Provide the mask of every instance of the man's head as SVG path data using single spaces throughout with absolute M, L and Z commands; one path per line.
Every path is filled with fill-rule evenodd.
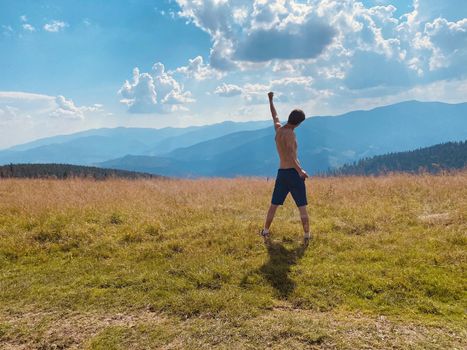
M 290 114 L 288 118 L 288 124 L 295 126 L 297 126 L 302 122 L 305 120 L 305 115 L 303 111 L 299 109 L 294 109 Z

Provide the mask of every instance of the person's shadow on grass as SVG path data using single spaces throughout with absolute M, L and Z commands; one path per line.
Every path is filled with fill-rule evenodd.
M 290 272 L 291 266 L 295 265 L 304 254 L 308 246 L 308 243 L 303 243 L 299 246 L 293 249 L 287 250 L 281 243 L 272 241 L 270 238 L 264 240 L 269 256 L 269 260 L 258 269 L 258 271 L 271 285 L 277 292 L 279 297 L 283 299 L 287 298 L 290 294 L 295 289 L 296 283 L 288 276 Z M 242 285 L 248 277 L 248 275 L 243 278 Z

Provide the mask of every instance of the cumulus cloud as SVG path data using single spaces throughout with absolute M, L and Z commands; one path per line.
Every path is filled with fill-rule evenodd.
M 203 80 L 213 78 L 220 79 L 224 74 L 218 70 L 214 69 L 209 65 L 204 63 L 202 56 L 197 56 L 196 58 L 190 59 L 188 65 L 177 68 L 174 72 L 182 74 L 189 78 L 193 78 L 197 80 Z
M 67 99 L 63 96 L 59 95 L 54 100 L 56 107 L 51 111 L 50 116 L 58 118 L 75 119 L 84 119 L 86 112 L 92 112 L 100 110 L 101 105 L 97 104 L 93 106 L 85 107 L 87 106 L 77 107 L 71 99 Z
M 467 62 L 467 18 L 456 22 L 450 22 L 443 18 L 437 18 L 432 22 L 426 23 L 424 33 L 425 37 L 420 40 L 426 40 L 426 48 L 431 49 L 431 56 L 429 62 L 429 67 L 431 71 L 441 68 L 445 68 L 449 67 L 456 77 L 459 73 L 467 73 L 465 67 L 465 62 Z
M 268 61 L 274 59 L 300 59 L 313 58 L 321 54 L 325 47 L 330 44 L 335 34 L 335 30 L 320 19 L 309 16 L 309 19 L 305 18 L 303 24 L 298 25 L 292 24 L 283 28 L 273 28 L 252 30 L 249 34 L 239 40 L 233 58 L 238 60 L 249 61 Z
M 292 1 L 228 1 L 209 0 L 201 2 L 194 0 L 178 0 L 181 10 L 179 15 L 190 20 L 196 25 L 210 34 L 213 41 L 210 57 L 212 67 L 227 71 L 241 66 L 241 61 L 258 62 L 279 59 L 313 58 L 320 54 L 331 41 L 335 33 L 333 28 L 311 11 L 311 7 Z
M 398 12 L 404 3 L 404 10 L 410 9 L 404 1 L 383 1 L 373 2 L 378 6 L 366 6 L 359 0 L 312 0 L 305 2 L 294 0 L 257 0 L 253 1 L 233 0 L 177 0 L 180 7 L 179 16 L 186 18 L 211 36 L 210 65 L 217 69 L 227 71 L 267 70 L 270 79 L 287 74 L 291 76 L 312 76 L 316 81 L 316 85 L 329 85 L 329 81 L 342 81 L 347 88 L 362 89 L 377 86 L 404 86 L 462 75 L 466 71 L 462 64 L 466 57 L 465 27 L 467 12 L 467 6 L 464 0 L 455 0 L 451 3 L 434 0 L 414 0 L 409 12 L 402 15 Z
M 242 94 L 242 88 L 236 85 L 223 83 L 223 84 L 219 86 L 214 90 L 214 94 L 224 97 L 233 97 Z
M 166 72 L 163 64 L 159 62 L 154 64 L 150 73 L 140 73 L 139 68 L 134 68 L 133 73 L 133 78 L 131 82 L 127 80 L 117 93 L 123 98 L 120 101 L 128 106 L 129 113 L 169 113 L 181 110 L 186 110 L 184 104 L 196 101 L 191 96 L 191 92 L 185 91 L 183 85 L 174 78 L 171 72 Z
M 52 32 L 58 32 L 62 30 L 66 27 L 68 26 L 68 24 L 62 21 L 58 20 L 54 20 L 49 23 L 46 23 L 43 27 L 45 31 Z
M 467 4 L 463 1 L 441 2 L 429 0 L 414 0 L 414 7 L 413 11 L 402 16 L 400 24 L 396 27 L 396 33 L 399 37 L 405 53 L 404 61 L 409 68 L 416 71 L 421 81 L 429 82 L 440 79 L 451 78 L 461 78 L 466 73 L 462 63 L 466 58 L 466 44 Z

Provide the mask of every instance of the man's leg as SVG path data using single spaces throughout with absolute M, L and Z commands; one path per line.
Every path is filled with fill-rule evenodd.
M 284 201 L 289 191 L 287 184 L 284 177 L 284 170 L 279 169 L 278 174 L 276 178 L 270 206 L 267 214 L 265 223 L 264 227 L 261 232 L 262 237 L 269 237 L 269 229 L 274 217 L 276 211 L 278 206 L 284 203 Z
M 266 219 L 264 227 L 264 228 L 268 232 L 271 225 L 275 215 L 275 213 L 279 205 L 271 204 L 267 213 Z
M 304 231 L 304 239 L 306 244 L 311 237 L 309 230 L 309 220 L 307 211 L 306 207 L 308 203 L 307 200 L 307 196 L 305 183 L 305 179 L 301 178 L 297 172 L 295 172 L 292 177 L 293 185 L 291 189 L 291 193 L 294 200 L 299 210 L 300 216 Z
M 305 240 L 309 240 L 311 238 L 309 228 L 309 219 L 307 211 L 307 206 L 305 205 L 298 207 L 302 224 L 304 232 L 304 238 Z
M 309 219 L 307 211 L 307 206 L 305 205 L 303 206 L 298 207 L 304 231 L 304 233 L 310 232 L 309 231 Z

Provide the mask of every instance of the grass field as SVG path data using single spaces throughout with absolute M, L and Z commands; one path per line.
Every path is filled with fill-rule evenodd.
M 263 179 L 140 180 L 0 180 L 0 349 L 295 349 L 465 349 L 467 345 L 466 319 L 467 301 L 466 251 L 467 239 L 467 172 L 451 175 L 397 175 L 375 178 L 352 177 L 336 178 L 314 178 L 307 180 L 310 221 L 314 239 L 307 248 L 301 245 L 302 230 L 298 213 L 290 197 L 278 211 L 272 226 L 272 243 L 266 247 L 259 235 L 270 199 L 274 181 Z

